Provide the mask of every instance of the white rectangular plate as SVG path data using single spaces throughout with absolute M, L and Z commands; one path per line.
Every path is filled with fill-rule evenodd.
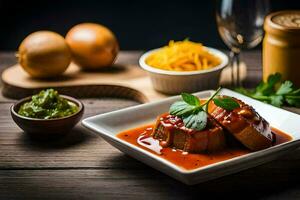
M 149 103 L 127 108 L 120 110 L 87 118 L 82 121 L 82 124 L 89 129 L 97 133 L 113 146 L 117 148 L 121 151 L 178 180 L 190 185 L 195 184 L 230 174 L 268 162 L 289 151 L 296 148 L 300 145 L 300 115 L 260 102 L 230 90 L 226 89 L 222 89 L 220 94 L 236 97 L 248 104 L 253 106 L 259 113 L 263 117 L 269 122 L 271 126 L 276 128 L 286 133 L 293 137 L 292 141 L 259 151 L 251 153 L 231 159 L 220 162 L 192 170 L 186 170 L 156 155 L 116 137 L 117 133 L 143 125 L 154 123 L 157 116 L 162 113 L 167 112 L 171 104 L 180 98 L 179 96 L 171 97 L 157 102 Z M 201 98 L 208 98 L 214 91 L 211 90 L 195 93 L 195 95 Z

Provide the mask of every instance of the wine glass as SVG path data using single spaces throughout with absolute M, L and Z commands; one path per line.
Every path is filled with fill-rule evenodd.
M 263 35 L 263 25 L 265 17 L 269 11 L 269 0 L 217 0 L 216 19 L 219 33 L 221 37 L 224 42 L 231 50 L 230 54 L 231 82 L 232 86 L 236 86 L 240 87 L 241 85 L 239 63 L 239 56 L 242 49 L 248 49 L 252 48 L 256 46 L 262 41 Z

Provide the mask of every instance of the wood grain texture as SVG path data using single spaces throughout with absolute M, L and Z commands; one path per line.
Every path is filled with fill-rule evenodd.
M 114 169 L 83 169 L 31 170 L 0 170 L 0 198 L 3 199 L 187 199 L 206 198 L 213 199 L 230 197 L 230 199 L 300 199 L 298 188 L 300 187 L 298 179 L 299 175 L 299 162 L 293 165 L 287 165 L 278 160 L 262 166 L 194 186 L 187 186 L 155 170 L 143 165 L 133 169 L 128 167 L 125 169 L 120 168 Z M 120 159 L 120 162 L 128 162 L 132 158 L 125 158 L 125 160 Z M 123 155 L 119 158 L 126 157 Z
M 119 152 L 108 144 L 101 138 L 89 132 L 79 124 L 67 135 L 61 139 L 50 142 L 44 142 L 33 140 L 30 138 L 13 122 L 10 116 L 9 111 L 10 104 L 6 103 L 2 103 L 0 106 L 0 158 L 0 169 L 39 168 L 80 168 L 84 167 L 91 168 L 95 167 L 108 168 L 106 160 L 114 157 Z M 85 105 L 85 112 L 84 117 L 90 116 L 126 107 L 138 104 L 137 103 L 129 100 L 103 99 L 87 99 L 82 101 Z
M 9 108 L 14 100 L 0 98 L 0 199 L 105 199 L 189 199 L 204 198 L 209 195 L 211 199 L 215 198 L 264 199 L 300 199 L 300 148 L 292 153 L 270 163 L 238 173 L 194 186 L 187 186 L 127 156 L 111 146 L 98 136 L 88 131 L 79 125 L 67 136 L 56 141 L 48 142 L 41 142 L 33 140 L 23 133 L 13 122 L 9 113 Z M 108 98 L 92 98 L 83 100 L 86 108 L 85 117 L 118 109 L 138 104 L 132 100 Z M 246 52 L 243 57 L 248 66 L 248 72 L 247 85 L 256 84 L 261 78 L 260 56 L 258 52 Z M 136 64 L 139 52 L 120 53 L 121 62 Z M 10 65 L 15 61 L 12 53 L 7 54 L 0 54 L 0 70 Z

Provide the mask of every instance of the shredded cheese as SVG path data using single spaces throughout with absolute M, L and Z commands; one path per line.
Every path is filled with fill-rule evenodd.
M 171 40 L 168 46 L 163 47 L 157 51 L 156 51 L 149 55 L 146 59 L 146 63 L 151 66 L 157 68 L 165 70 L 182 71 L 192 71 L 208 69 L 212 68 L 220 64 L 221 62 L 220 58 L 216 56 L 209 52 L 207 48 L 200 43 L 192 42 L 188 40 L 173 42 L 175 41 Z

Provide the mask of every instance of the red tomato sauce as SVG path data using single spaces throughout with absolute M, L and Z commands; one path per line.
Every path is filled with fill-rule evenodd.
M 117 137 L 123 140 L 146 150 L 152 153 L 169 161 L 174 164 L 187 170 L 192 170 L 222 161 L 237 157 L 246 154 L 251 153 L 251 151 L 242 146 L 238 147 L 227 147 L 219 152 L 207 153 L 198 153 L 196 154 L 184 152 L 181 150 L 177 150 L 170 147 L 161 147 L 158 140 L 157 140 L 149 136 L 153 130 L 154 125 L 148 125 L 125 131 L 118 134 Z M 277 129 L 272 128 L 272 132 L 276 135 L 276 142 L 273 144 L 276 145 L 292 140 L 292 137 L 285 133 Z

